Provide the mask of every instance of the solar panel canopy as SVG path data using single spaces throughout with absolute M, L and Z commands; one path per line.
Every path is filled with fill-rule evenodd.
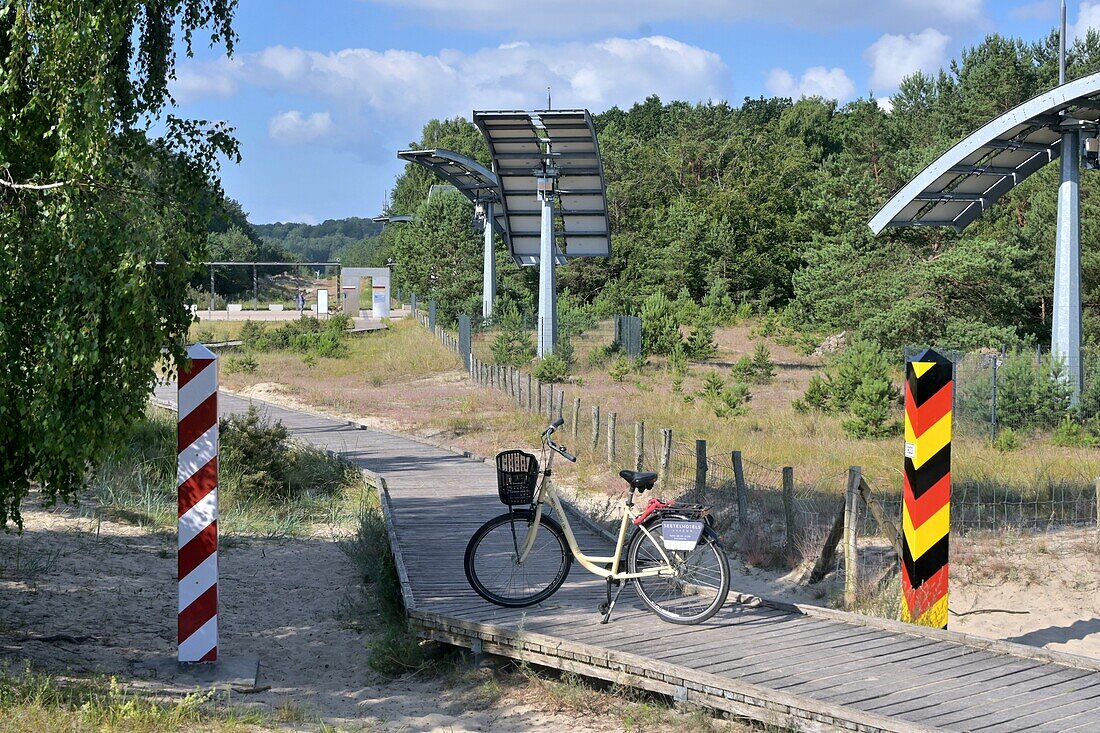
M 398 157 L 409 162 L 415 163 L 427 168 L 453 186 L 473 202 L 496 201 L 499 197 L 499 180 L 495 173 L 476 161 L 460 154 L 444 149 L 425 149 L 398 151 Z
M 1095 130 L 1100 114 L 1100 72 L 1063 84 L 1020 105 L 988 123 L 944 153 L 890 199 L 872 219 L 868 225 L 877 234 L 887 227 L 915 227 L 946 226 L 961 231 L 1005 194 L 1035 172 L 1061 155 L 1062 133 L 1074 129 Z
M 555 217 L 556 259 L 580 257 L 606 257 L 610 255 L 610 224 L 607 209 L 603 168 L 593 121 L 587 110 L 551 110 L 547 111 L 474 111 L 473 119 L 488 143 L 495 173 L 500 181 L 503 237 L 514 259 L 521 265 L 535 265 L 539 260 L 541 237 L 541 203 L 536 192 L 536 177 L 549 163 L 558 172 Z

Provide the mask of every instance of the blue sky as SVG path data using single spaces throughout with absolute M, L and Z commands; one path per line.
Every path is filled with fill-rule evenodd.
M 182 60 L 173 87 L 182 116 L 229 121 L 238 131 L 244 162 L 222 169 L 225 188 L 258 223 L 375 215 L 402 165 L 394 153 L 418 137 L 423 123 L 434 117 L 469 116 L 473 109 L 542 108 L 549 83 L 555 108 L 586 107 L 597 113 L 613 105 L 627 106 L 655 92 L 663 99 L 725 99 L 737 105 L 745 96 L 818 94 L 844 101 L 872 94 L 885 102 L 903 76 L 919 69 L 931 72 L 992 31 L 1038 41 L 1057 24 L 1058 0 L 665 0 L 559 0 L 555 3 L 511 0 L 240 0 L 236 23 L 240 39 L 233 59 L 226 60 L 222 49 L 198 48 L 194 60 Z M 1100 2 L 1070 2 L 1071 35 L 1100 25 Z

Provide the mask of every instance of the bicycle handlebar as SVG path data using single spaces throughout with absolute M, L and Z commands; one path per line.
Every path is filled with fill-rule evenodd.
M 570 453 L 565 447 L 556 443 L 551 436 L 564 424 L 564 420 L 560 418 L 552 423 L 543 433 L 543 439 L 546 445 L 567 460 L 574 463 L 576 462 L 577 458 L 574 454 Z

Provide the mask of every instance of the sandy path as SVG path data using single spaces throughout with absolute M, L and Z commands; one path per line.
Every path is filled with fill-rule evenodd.
M 623 724 L 613 716 L 589 716 L 584 721 L 537 703 L 533 706 L 509 699 L 485 699 L 474 681 L 407 678 L 392 680 L 377 675 L 368 667 L 367 636 L 341 621 L 361 594 L 360 577 L 331 534 L 291 539 L 234 539 L 221 546 L 221 653 L 228 656 L 258 654 L 261 661 L 259 687 L 269 690 L 235 697 L 237 702 L 275 710 L 288 704 L 301 713 L 288 727 L 316 731 L 318 717 L 347 731 L 521 731 L 534 729 L 588 731 L 620 730 Z M 0 659 L 18 669 L 27 662 L 56 673 L 104 673 L 144 689 L 163 690 L 162 684 L 143 680 L 142 664 L 175 654 L 175 535 L 80 516 L 76 511 L 45 511 L 27 502 L 23 535 L 0 534 Z

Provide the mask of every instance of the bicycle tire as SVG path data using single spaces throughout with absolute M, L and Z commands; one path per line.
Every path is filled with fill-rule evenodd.
M 717 538 L 709 527 L 705 527 L 698 544 L 692 552 L 664 550 L 670 559 L 677 563 L 678 576 L 673 578 L 660 577 L 636 578 L 633 583 L 642 602 L 662 619 L 671 623 L 688 625 L 701 623 L 714 615 L 726 601 L 729 592 L 730 572 L 726 555 Z M 634 573 L 655 565 L 665 565 L 656 543 L 661 535 L 662 517 L 656 517 L 644 523 L 650 535 L 638 528 L 628 543 L 626 560 L 628 572 Z M 689 602 L 694 597 L 708 600 L 702 604 Z
M 520 567 L 515 562 L 515 538 L 521 541 L 534 517 L 532 510 L 522 509 L 497 516 L 483 524 L 472 536 L 465 551 L 464 568 L 468 582 L 476 593 L 486 600 L 499 606 L 515 608 L 531 606 L 547 599 L 557 591 L 567 578 L 572 564 L 573 557 L 562 529 L 556 521 L 545 515 L 541 516 L 539 531 L 525 565 L 546 574 L 546 579 L 532 584 L 525 582 L 516 594 L 504 595 L 501 591 L 512 586 L 514 582 L 505 582 L 503 590 L 497 582 L 498 575 L 509 571 L 504 555 L 510 555 L 512 571 L 508 578 L 515 580 L 515 568 Z M 492 578 L 484 577 L 494 564 L 499 567 Z M 544 536 L 552 539 L 545 544 L 540 544 Z M 532 561 L 540 564 L 536 567 L 529 565 Z M 524 569 L 523 578 L 529 577 Z

